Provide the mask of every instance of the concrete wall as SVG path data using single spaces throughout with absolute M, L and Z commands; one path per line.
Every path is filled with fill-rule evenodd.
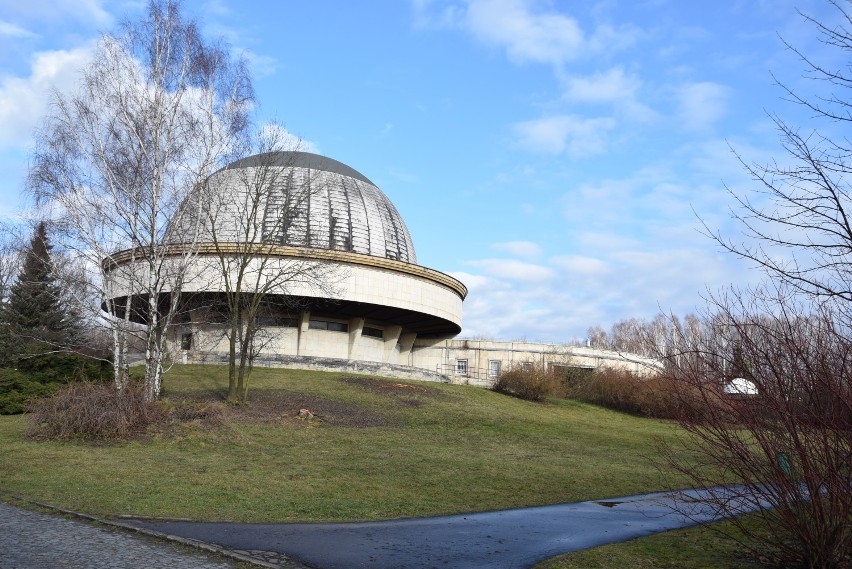
M 358 318 L 338 322 L 347 326 L 347 332 L 317 329 L 310 327 L 311 314 L 304 312 L 300 314 L 298 327 L 272 327 L 264 329 L 262 336 L 264 343 L 255 365 L 376 374 L 408 379 L 418 379 L 485 386 L 490 386 L 499 374 L 516 366 L 535 365 L 551 368 L 560 366 L 593 369 L 607 367 L 627 370 L 640 374 L 648 374 L 662 367 L 657 360 L 636 355 L 582 347 L 543 343 L 453 339 L 449 340 L 418 339 L 398 326 L 385 326 Z M 219 325 L 187 323 L 174 328 L 168 345 L 176 361 L 192 363 L 218 363 L 227 361 L 227 343 Z M 379 338 L 362 335 L 365 327 L 382 329 L 385 337 Z M 192 346 L 187 350 L 182 349 L 181 338 L 187 333 L 192 333 Z

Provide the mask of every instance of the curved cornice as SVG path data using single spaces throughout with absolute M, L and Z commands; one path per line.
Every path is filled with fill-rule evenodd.
M 204 242 L 195 244 L 190 250 L 187 245 L 177 244 L 163 246 L 162 256 L 195 256 L 248 255 L 301 258 L 344 263 L 378 268 L 428 280 L 454 291 L 463 300 L 467 297 L 468 289 L 462 282 L 442 272 L 418 265 L 365 254 L 324 249 L 304 248 L 277 245 L 261 244 L 221 243 Z M 133 261 L 141 261 L 147 258 L 144 247 L 120 251 L 103 260 L 103 266 L 106 271 Z

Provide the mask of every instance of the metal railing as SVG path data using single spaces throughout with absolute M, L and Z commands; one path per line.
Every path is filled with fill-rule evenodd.
M 436 372 L 439 374 L 450 377 L 462 378 L 480 380 L 494 381 L 499 374 L 490 376 L 488 368 L 483 368 L 467 367 L 465 372 L 460 371 L 456 364 L 436 364 Z

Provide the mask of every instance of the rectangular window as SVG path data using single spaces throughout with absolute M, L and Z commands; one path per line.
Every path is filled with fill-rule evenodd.
M 193 333 L 186 333 L 181 336 L 181 350 L 190 350 L 192 347 L 192 341 Z
M 501 372 L 501 361 L 497 360 L 489 360 L 488 365 L 488 377 L 495 378 L 499 376 Z
M 456 375 L 468 375 L 468 359 L 458 359 L 456 363 Z
M 348 332 L 348 324 L 344 323 L 320 320 L 313 320 L 313 319 L 309 321 L 309 329 L 317 329 L 333 331 L 344 332 Z
M 272 317 L 264 316 L 262 317 L 257 317 L 256 320 L 258 326 L 267 327 L 298 327 L 298 319 L 286 317 Z
M 362 335 L 372 337 L 379 338 L 383 338 L 383 330 L 379 328 L 371 327 L 364 326 L 362 330 Z
M 533 369 L 533 363 L 531 362 L 523 362 L 522 365 L 522 370 L 526 372 L 531 372 Z

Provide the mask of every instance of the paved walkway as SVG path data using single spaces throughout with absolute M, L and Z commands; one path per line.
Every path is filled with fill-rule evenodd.
M 679 493 L 661 493 L 608 500 L 453 516 L 360 523 L 270 524 L 132 521 L 137 526 L 212 543 L 238 550 L 263 550 L 281 553 L 318 569 L 371 568 L 375 569 L 434 568 L 474 569 L 485 568 L 528 568 L 540 561 L 559 554 L 630 539 L 718 518 L 716 510 L 703 503 L 704 491 L 690 491 Z M 725 491 L 741 513 L 756 508 L 737 499 L 735 487 Z
M 181 569 L 228 569 L 236 567 L 236 563 L 171 543 L 128 533 L 117 529 L 100 527 L 54 515 L 39 513 L 0 503 L 0 569 L 144 569 L 168 568 Z
M 706 504 L 705 490 L 676 493 L 661 493 L 599 501 L 442 517 L 357 523 L 277 524 L 123 521 L 118 523 L 220 546 L 230 553 L 250 557 L 268 567 L 304 568 L 299 561 L 318 569 L 374 568 L 379 569 L 430 568 L 528 568 L 540 561 L 556 555 L 717 519 L 717 512 Z M 236 567 L 231 559 L 111 527 L 102 527 L 67 518 L 25 510 L 0 502 L 0 569 L 62 569 L 163 568 L 190 569 Z M 727 488 L 728 496 L 742 513 L 756 508 L 739 500 L 735 488 Z

